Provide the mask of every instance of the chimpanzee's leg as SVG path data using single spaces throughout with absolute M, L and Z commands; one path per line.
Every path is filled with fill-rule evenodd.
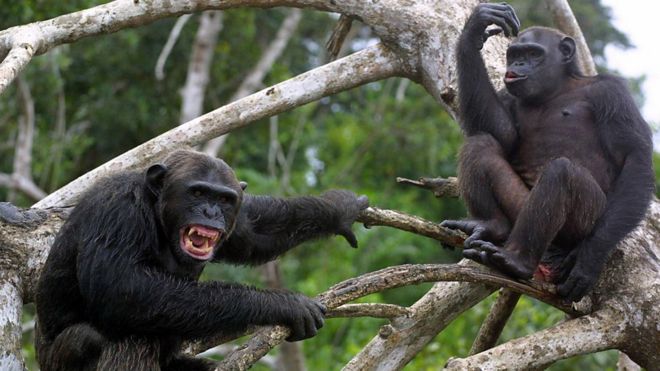
M 107 342 L 104 336 L 87 323 L 78 323 L 67 328 L 63 331 L 50 343 L 45 342 L 42 338 L 38 324 L 36 328 L 36 346 L 38 354 L 38 360 L 42 371 L 71 371 L 96 370 L 98 358 L 101 351 Z
M 125 370 L 142 371 L 160 371 L 160 344 L 158 339 L 151 339 L 144 337 L 131 336 L 117 341 L 109 342 L 104 348 L 99 358 L 98 366 L 98 370 L 117 371 Z
M 511 275 L 522 278 L 531 277 L 545 251 L 554 239 L 558 236 L 564 241 L 578 242 L 587 236 L 602 213 L 606 202 L 606 197 L 598 184 L 588 171 L 565 158 L 559 158 L 552 161 L 545 167 L 539 180 L 530 193 L 527 201 L 517 218 L 509 237 L 502 248 L 485 241 L 475 241 L 464 252 L 464 256 L 491 266 Z
M 494 242 L 502 242 L 507 238 L 512 224 L 524 204 L 529 192 L 527 187 L 509 164 L 500 145 L 491 135 L 481 134 L 466 138 L 460 153 L 458 173 L 460 190 L 472 219 L 468 220 L 446 220 L 441 225 L 453 229 L 460 229 L 470 236 L 465 242 L 466 247 L 470 246 L 471 242 L 475 240 L 486 240 Z

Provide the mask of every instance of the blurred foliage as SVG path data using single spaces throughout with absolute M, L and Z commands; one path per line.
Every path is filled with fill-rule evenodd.
M 240 179 L 248 181 L 251 193 L 281 195 L 318 194 L 329 188 L 347 188 L 369 196 L 372 205 L 400 210 L 435 221 L 465 216 L 465 210 L 459 200 L 437 200 L 429 192 L 396 184 L 395 177 L 446 176 L 455 175 L 455 157 L 462 140 L 457 124 L 420 86 L 401 79 L 388 79 L 330 97 L 277 116 L 277 138 L 271 138 L 269 127 L 274 122 L 267 118 L 231 134 L 221 156 L 236 169 Z M 166 78 L 158 82 L 154 76 L 154 65 L 175 21 L 169 18 L 144 26 L 61 46 L 34 60 L 23 73 L 35 98 L 36 132 L 33 154 L 33 175 L 36 183 L 49 193 L 106 161 L 179 124 L 180 95 L 199 18 L 197 14 L 187 23 L 165 66 Z M 305 244 L 279 260 L 286 286 L 312 296 L 345 279 L 396 264 L 457 261 L 461 253 L 442 249 L 439 244 L 426 238 L 386 228 L 365 229 L 355 225 L 361 248 L 352 250 L 340 237 Z M 256 10 L 227 10 L 215 52 L 211 82 L 206 94 L 205 109 L 209 111 L 226 103 L 277 31 L 286 14 L 286 9 Z M 376 334 L 383 320 L 361 319 L 330 319 L 318 336 L 304 342 L 309 370 L 339 369 Z M 337 18 L 324 13 L 305 11 L 299 29 L 266 78 L 266 87 L 323 64 L 326 59 L 324 45 Z M 466 355 L 479 326 L 492 303 L 491 297 L 457 319 L 405 368 L 411 370 L 437 370 L 449 357 Z M 571 1 L 600 69 L 604 68 L 604 47 L 609 44 L 629 47 L 627 37 L 610 24 L 610 11 L 597 0 Z M 102 1 L 80 0 L 61 2 L 31 0 L 4 4 L 0 9 L 0 29 L 39 20 L 96 5 Z M 506 328 L 502 341 L 529 334 L 560 321 L 563 315 L 549 306 L 523 298 Z M 0 100 L 0 172 L 11 172 L 14 146 L 22 106 L 14 84 Z M 264 286 L 260 269 L 217 265 L 208 267 L 203 278 L 232 280 Z M 607 352 L 556 363 L 550 370 L 595 369 L 615 369 L 615 353 Z M 360 301 L 411 305 L 429 289 L 430 283 L 372 295 Z M 512 2 L 525 26 L 533 24 L 552 25 L 541 2 L 516 0 Z M 274 166 L 268 155 L 272 140 L 277 139 L 290 166 Z M 36 369 L 30 330 L 26 332 L 24 349 L 30 369 Z M 369 41 L 370 33 L 365 29 L 352 44 L 357 48 Z M 27 306 L 24 315 L 27 324 L 34 316 L 33 306 Z M 20 197 L 14 202 L 27 207 L 31 201 Z M 8 191 L 0 189 L 0 199 L 6 199 Z

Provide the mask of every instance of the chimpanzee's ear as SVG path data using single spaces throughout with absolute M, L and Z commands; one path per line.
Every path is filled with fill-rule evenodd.
M 157 197 L 162 187 L 163 183 L 163 179 L 167 171 L 167 169 L 164 165 L 160 164 L 155 164 L 147 169 L 145 179 L 147 188 L 153 195 Z
M 576 44 L 573 38 L 567 36 L 563 38 L 560 42 L 559 49 L 562 54 L 563 58 L 562 57 L 564 64 L 572 61 L 575 55 L 576 51 Z
M 248 183 L 243 181 L 239 181 L 239 184 L 242 190 L 245 190 L 247 188 L 248 184 Z

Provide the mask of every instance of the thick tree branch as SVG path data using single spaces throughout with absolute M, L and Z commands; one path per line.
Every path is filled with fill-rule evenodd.
M 617 347 L 625 338 L 624 326 L 620 326 L 624 319 L 618 311 L 604 309 L 589 315 L 563 322 L 553 327 L 522 338 L 516 339 L 481 353 L 462 359 L 454 359 L 449 361 L 445 370 L 466 370 L 477 369 L 500 370 L 526 370 L 544 368 L 558 360 L 568 358 L 579 355 L 593 353 Z
M 399 317 L 411 315 L 411 311 L 407 308 L 396 305 L 376 303 L 369 303 L 367 304 L 346 304 L 329 310 L 326 314 L 326 318 L 353 317 L 368 317 L 393 319 Z
M 376 45 L 268 88 L 208 113 L 173 129 L 131 150 L 82 176 L 37 203 L 34 207 L 43 208 L 75 204 L 77 197 L 97 179 L 127 169 L 134 169 L 159 160 L 167 152 L 177 148 L 197 145 L 209 139 L 248 125 L 254 121 L 280 113 L 333 94 L 364 84 L 396 75 L 399 71 L 399 64 L 393 54 L 381 45 Z
M 33 56 L 35 51 L 33 46 L 29 44 L 25 44 L 21 45 L 13 46 L 0 65 L 0 93 L 4 92 L 4 91 L 25 67 L 30 61 Z M 0 50 L 0 54 L 3 54 L 1 48 Z

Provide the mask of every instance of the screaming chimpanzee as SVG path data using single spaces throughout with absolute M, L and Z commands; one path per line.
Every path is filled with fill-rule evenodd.
M 443 222 L 444 226 L 462 230 L 471 236 L 465 241 L 464 256 L 519 278 L 531 278 L 538 266 L 537 276 L 558 283 L 559 294 L 575 302 L 590 290 L 602 270 L 611 250 L 638 224 L 645 213 L 654 189 L 651 134 L 623 81 L 611 76 L 584 77 L 580 73 L 575 56 L 576 46 L 574 40 L 553 29 L 533 27 L 521 32 L 507 50 L 506 90 L 497 93 L 490 83 L 480 52 L 486 38 L 501 32 L 517 35 L 520 23 L 512 7 L 506 4 L 479 4 L 468 20 L 457 45 L 460 114 L 466 138 L 459 160 L 460 189 L 473 220 Z M 492 23 L 500 29 L 486 29 Z
M 38 316 L 37 352 L 42 370 L 119 369 L 156 369 L 196 370 L 209 368 L 209 361 L 182 356 L 179 349 L 183 340 L 197 339 L 221 332 L 233 333 L 245 330 L 250 325 L 284 325 L 291 328 L 290 342 L 312 337 L 323 324 L 324 306 L 300 294 L 283 291 L 262 290 L 233 283 L 215 282 L 203 283 L 196 281 L 208 261 L 257 264 L 269 261 L 306 240 L 336 234 L 343 235 L 352 246 L 358 246 L 350 227 L 360 211 L 367 207 L 369 201 L 348 191 L 332 190 L 318 197 L 283 199 L 243 194 L 246 183 L 237 181 L 232 169 L 223 161 L 190 151 L 177 151 L 168 156 L 163 164 L 153 165 L 144 172 L 125 172 L 100 181 L 85 194 L 62 228 L 54 243 L 40 278 L 36 300 Z M 131 345 L 141 346 L 144 354 L 135 355 Z

